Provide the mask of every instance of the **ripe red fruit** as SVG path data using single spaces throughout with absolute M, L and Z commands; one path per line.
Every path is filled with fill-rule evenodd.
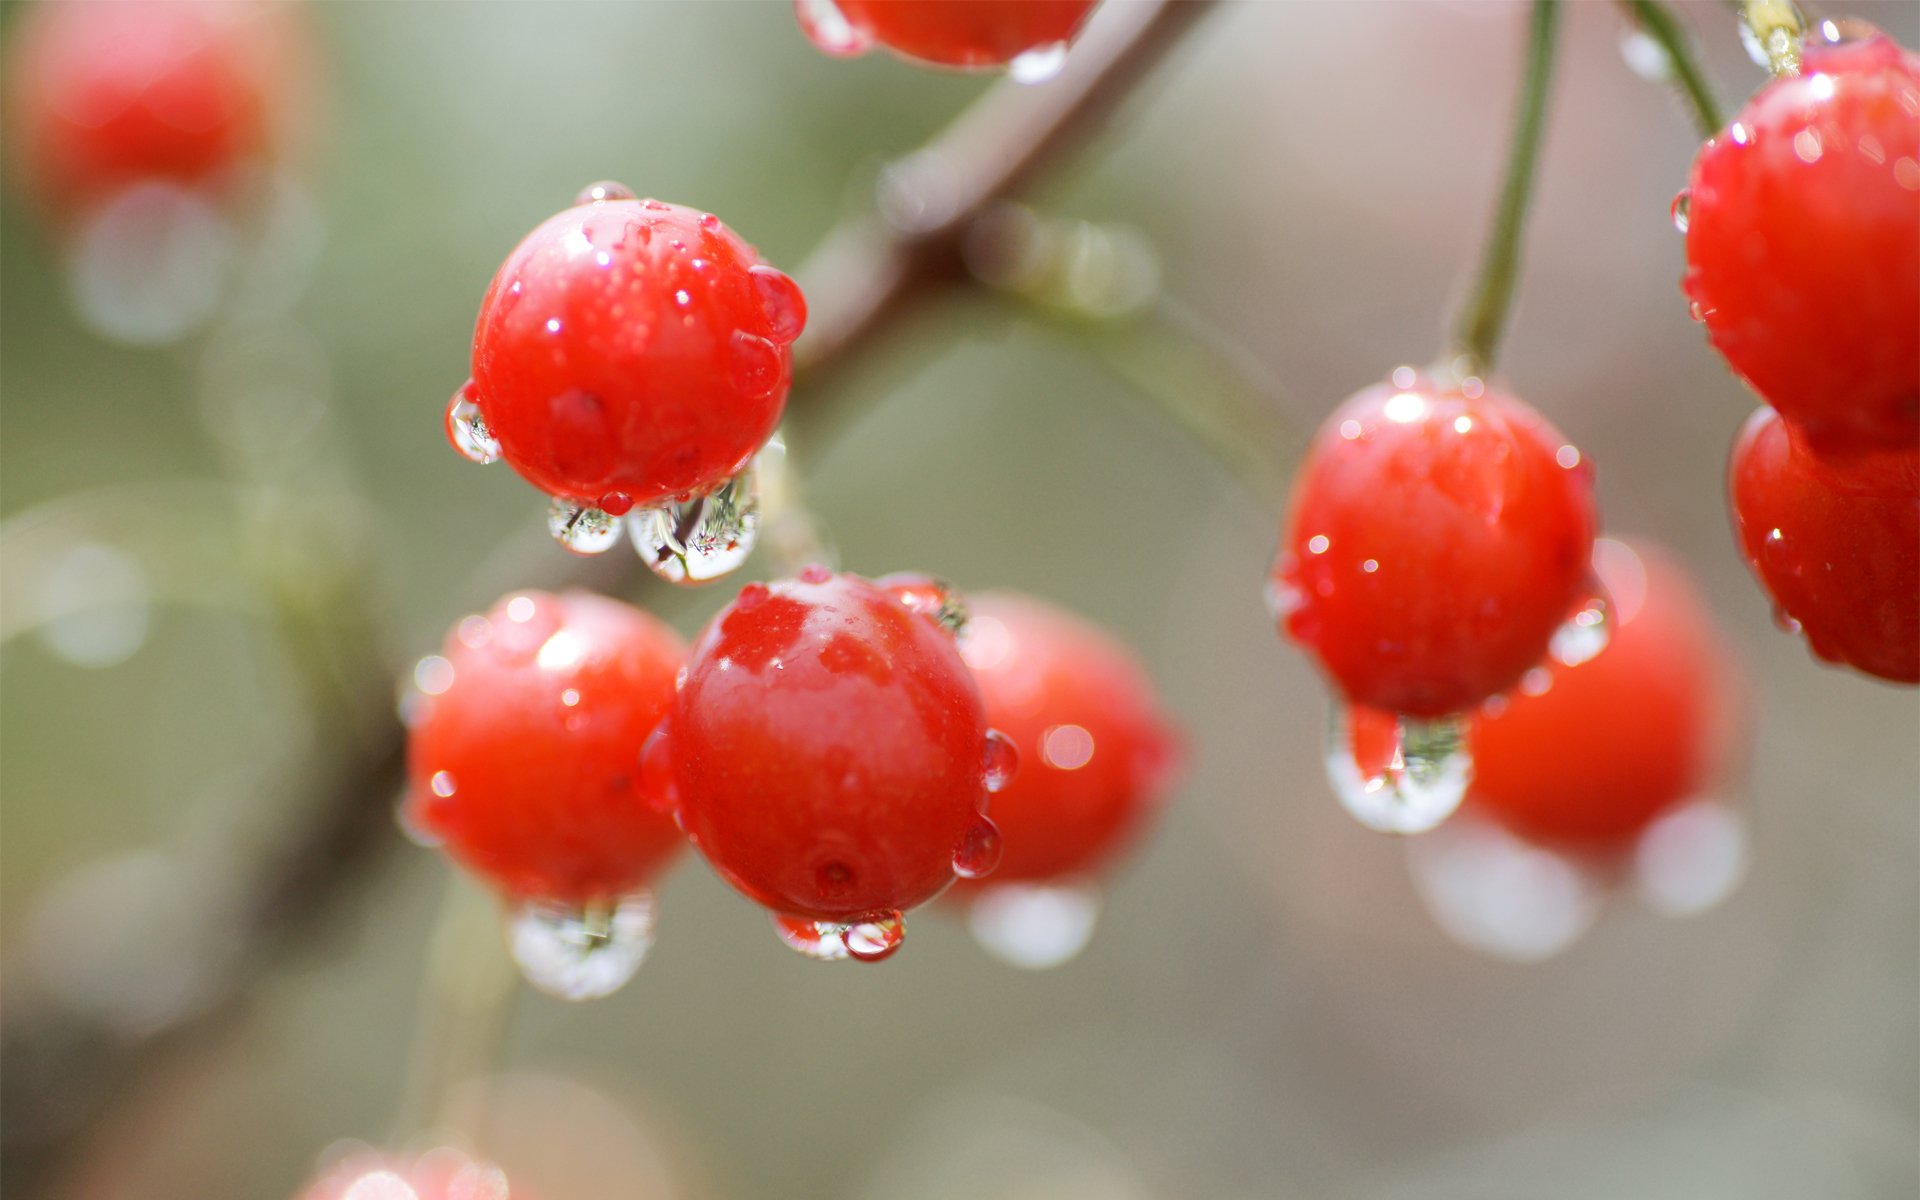
M 596 185 L 577 204 L 540 225 L 506 258 L 482 303 L 473 339 L 472 382 L 454 402 L 471 401 L 483 421 L 482 436 L 497 440 L 497 454 L 548 495 L 615 514 L 712 489 L 741 471 L 775 429 L 791 383 L 791 345 L 805 324 L 805 300 L 790 278 L 761 262 L 755 250 L 709 213 L 650 200 L 635 200 L 616 185 Z M 487 458 L 455 436 L 455 444 L 471 457 Z
M 1595 516 L 1590 469 L 1559 433 L 1528 406 L 1470 380 L 1451 388 L 1403 368 L 1391 382 L 1362 390 L 1329 416 L 1302 462 L 1272 582 L 1274 608 L 1286 633 L 1317 656 L 1332 681 L 1355 703 L 1425 719 L 1460 712 L 1511 687 L 1544 657 L 1554 631 L 1587 599 Z
M 1630 853 L 1640 835 L 1661 815 L 1714 787 L 1730 750 L 1737 708 L 1732 663 L 1703 598 L 1683 568 L 1658 549 L 1603 539 L 1595 544 L 1594 566 L 1613 601 L 1613 625 L 1608 645 L 1589 661 L 1543 672 L 1539 689 L 1525 687 L 1477 714 L 1470 735 L 1475 774 L 1467 806 L 1530 841 L 1591 855 Z
M 948 632 L 930 614 L 911 610 L 882 587 L 859 577 L 811 567 L 794 580 L 749 584 L 697 639 L 668 724 L 648 757 L 670 761 L 680 820 L 694 844 L 731 885 L 774 912 L 819 922 L 882 925 L 946 888 L 963 860 L 994 834 L 984 815 L 989 734 L 978 691 Z M 848 946 L 858 957 L 881 957 L 891 944 L 867 953 L 849 937 Z
M 1017 593 L 975 596 L 960 650 L 980 687 L 989 722 L 1016 745 L 1023 768 L 1005 788 L 994 795 L 989 810 L 1003 837 L 1004 853 L 987 886 L 1083 877 L 1101 870 L 1142 829 L 1168 788 L 1179 756 L 1176 737 L 1159 710 L 1152 684 L 1130 652 L 1104 631 L 1076 615 Z
M 457 1150 L 442 1148 L 427 1152 L 414 1159 L 369 1149 L 352 1153 L 326 1170 L 298 1195 L 300 1200 L 508 1200 L 509 1185 L 504 1173 L 492 1165 L 471 1159 Z M 517 1198 L 522 1194 L 516 1187 L 511 1194 Z
M 409 820 L 443 842 L 449 854 L 512 899 L 585 904 L 619 898 L 644 886 L 671 860 L 683 841 L 664 800 L 641 787 L 639 751 L 671 704 L 685 648 L 672 630 L 644 612 L 616 601 L 581 592 L 556 595 L 528 592 L 506 597 L 484 617 L 469 616 L 453 628 L 441 657 L 424 661 L 415 678 L 424 695 L 412 724 L 409 747 Z
M 1818 656 L 1897 683 L 1920 683 L 1920 447 L 1825 462 L 1802 444 L 1776 412 L 1763 407 L 1750 418 L 1734 446 L 1730 466 L 1731 504 L 1737 536 L 1750 567 L 1773 600 L 1781 620 L 1801 630 Z
M 200 0 L 64 0 L 35 5 L 23 20 L 9 55 L 12 131 L 36 188 L 50 207 L 64 210 L 93 203 L 131 184 L 153 179 L 210 188 L 233 183 L 237 171 L 267 154 L 287 104 L 292 62 L 290 26 L 279 6 Z
M 1920 58 L 1878 35 L 1858 43 L 1807 48 L 1802 75 L 1772 81 L 1697 157 L 1685 203 L 1687 292 L 1713 343 L 1730 365 L 1822 451 L 1912 447 L 1920 438 Z
M 796 9 L 804 32 L 825 52 L 837 55 L 858 55 L 876 43 L 906 58 L 933 65 L 962 68 L 988 68 L 1007 65 L 1023 55 L 1063 50 L 1093 7 L 1096 0 L 796 0 Z

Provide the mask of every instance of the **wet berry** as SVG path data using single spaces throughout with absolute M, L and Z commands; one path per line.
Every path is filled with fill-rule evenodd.
M 1014 592 L 973 596 L 972 613 L 962 641 L 962 655 L 978 680 L 989 723 L 1010 738 L 1018 750 L 1022 767 L 1005 788 L 994 795 L 989 810 L 1002 835 L 1003 855 L 988 885 L 1087 877 L 1098 872 L 1140 832 L 1167 791 L 1179 758 L 1177 739 L 1160 709 L 1151 683 L 1131 653 L 1111 636 L 1083 618 Z
M 469 616 L 455 626 L 440 657 L 424 661 L 415 678 L 422 692 L 410 721 L 408 821 L 425 835 L 441 840 L 450 855 L 512 899 L 580 904 L 618 899 L 647 884 L 684 842 L 661 796 L 649 794 L 640 779 L 640 750 L 672 702 L 676 674 L 683 662 L 683 644 L 669 628 L 637 608 L 591 594 L 522 592 L 505 598 L 484 616 Z
M 292 25 L 280 6 L 209 0 L 69 0 L 34 5 L 23 17 L 9 54 L 9 129 L 37 192 L 56 211 L 83 207 L 136 183 L 152 180 L 215 189 L 232 185 L 244 168 L 267 156 L 286 114 L 294 68 Z
M 759 261 L 756 251 L 710 214 L 655 201 L 620 198 L 625 190 L 604 183 L 588 190 L 588 200 L 540 224 L 504 261 L 482 303 L 474 336 L 471 385 L 454 400 L 471 404 L 493 451 L 541 491 L 587 509 L 644 507 L 710 490 L 739 473 L 775 429 L 784 408 L 791 372 L 790 345 L 805 323 L 805 301 L 791 279 Z
M 795 0 L 802 27 L 819 48 L 836 55 L 859 54 L 876 43 L 906 58 L 933 65 L 961 68 L 1003 67 L 1026 55 L 1040 55 L 1064 49 L 1092 9 L 1096 0 Z
M 1732 663 L 1703 597 L 1679 563 L 1652 547 L 1602 539 L 1595 544 L 1594 566 L 1614 605 L 1610 642 L 1594 658 L 1574 666 L 1554 666 L 1475 717 L 1470 736 L 1475 774 L 1466 810 L 1490 818 L 1526 840 L 1592 856 L 1630 852 L 1642 833 L 1661 815 L 1716 788 L 1730 749 L 1737 710 Z
M 1763 407 L 1748 422 L 1733 448 L 1730 469 L 1731 504 L 1737 539 L 1748 564 L 1772 599 L 1782 623 L 1799 629 L 1818 656 L 1897 683 L 1920 683 L 1920 448 L 1823 460 L 1802 444 L 1777 413 Z
M 887 591 L 857 576 L 811 568 L 796 579 L 747 586 L 697 639 L 657 757 L 670 759 L 680 818 L 691 840 L 721 875 L 747 896 L 779 914 L 854 926 L 822 946 L 801 921 L 781 936 L 817 957 L 879 957 L 897 943 L 897 914 L 934 896 L 955 878 L 955 861 L 983 821 L 988 730 L 978 691 L 949 633 L 928 615 L 908 608 Z
M 297 1200 L 508 1200 L 510 1188 L 505 1174 L 498 1168 L 446 1147 L 413 1157 L 367 1149 L 357 1150 L 331 1165 L 299 1193 Z M 518 1198 L 522 1193 L 515 1187 L 510 1194 Z
M 1816 447 L 1827 453 L 1870 448 L 1910 448 L 1920 440 L 1920 59 L 1883 36 L 1862 42 L 1807 48 L 1803 74 L 1772 81 L 1739 115 L 1735 123 L 1701 148 L 1686 197 L 1686 291 L 1711 340 L 1730 365 Z
M 1470 380 L 1452 389 L 1403 368 L 1392 381 L 1357 393 L 1326 420 L 1302 463 L 1271 584 L 1273 608 L 1284 631 L 1314 655 L 1345 697 L 1358 704 L 1420 718 L 1461 712 L 1512 686 L 1546 655 L 1551 636 L 1587 596 L 1595 518 L 1590 472 L 1575 448 L 1528 406 Z

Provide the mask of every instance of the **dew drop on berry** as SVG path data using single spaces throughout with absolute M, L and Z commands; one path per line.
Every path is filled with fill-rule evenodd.
M 776 344 L 785 345 L 794 342 L 804 329 L 807 313 L 805 298 L 797 283 L 783 272 L 761 263 L 751 268 L 749 274 L 767 325 L 767 336 Z
M 855 27 L 832 0 L 799 0 L 796 6 L 798 19 L 804 33 L 813 44 L 823 52 L 836 57 L 858 56 L 871 48 L 872 41 L 869 35 Z
M 620 527 L 617 521 L 602 510 L 560 497 L 551 499 L 548 515 L 548 528 L 551 535 L 567 550 L 580 555 L 592 555 L 605 552 L 619 541 Z
M 848 954 L 855 959 L 864 962 L 879 962 L 889 957 L 898 950 L 904 940 L 904 918 L 898 910 L 887 910 L 867 915 L 847 924 L 842 936 Z
M 1052 968 L 1072 959 L 1088 944 L 1096 927 L 1101 904 L 1100 894 L 1088 885 L 1058 884 L 999 884 L 985 888 L 970 902 L 967 918 L 968 929 L 978 944 L 995 957 L 1013 966 L 1033 970 Z
M 1472 764 L 1467 742 L 1468 718 L 1458 713 L 1431 719 L 1402 715 L 1390 717 L 1375 710 L 1352 710 L 1338 701 L 1332 707 L 1325 766 L 1335 794 L 1347 811 L 1364 825 L 1377 831 L 1404 834 L 1422 833 L 1435 828 L 1458 808 L 1472 779 Z
M 501 447 L 473 397 L 474 389 L 472 381 L 468 381 L 450 400 L 446 414 L 446 431 L 450 442 L 458 452 L 470 461 L 484 465 L 500 461 Z
M 1003 850 L 1002 838 L 998 828 L 988 817 L 980 816 L 970 825 L 954 855 L 953 866 L 955 874 L 964 879 L 978 879 L 989 875 L 999 865 Z
M 810 563 L 801 569 L 798 575 L 800 581 L 809 584 L 816 585 L 825 584 L 833 578 L 833 571 L 823 563 Z
M 1610 641 L 1612 625 L 1611 603 L 1595 579 L 1592 592 L 1574 613 L 1555 630 L 1549 642 L 1549 656 L 1563 666 L 1577 666 L 1590 660 L 1602 652 Z
M 1064 69 L 1067 61 L 1068 44 L 1063 41 L 1032 48 L 1020 54 L 1008 63 L 1008 76 L 1018 83 L 1030 85 L 1044 84 L 1058 77 Z
M 1427 836 L 1409 840 L 1405 848 L 1414 888 L 1433 919 L 1452 940 L 1472 950 L 1511 962 L 1539 962 L 1561 953 L 1581 937 L 1596 921 L 1604 894 L 1601 880 L 1584 864 L 1519 839 L 1493 823 L 1465 814 Z
M 810 918 L 775 914 L 772 919 L 775 932 L 784 944 L 805 956 L 820 961 L 839 961 L 847 958 L 849 953 L 844 936 L 847 927 L 843 924 L 816 920 Z
M 512 954 L 523 975 L 534 987 L 557 998 L 574 1001 L 596 999 L 613 993 L 633 977 L 653 943 L 656 906 L 651 892 L 639 891 L 610 902 L 583 905 L 538 899 L 520 904 L 509 916 L 509 937 Z
M 755 470 L 752 466 L 702 496 L 631 511 L 626 518 L 629 537 L 644 563 L 657 575 L 673 583 L 701 583 L 719 578 L 738 568 L 752 552 L 760 523 L 758 490 Z
M 1748 837 L 1744 819 L 1730 807 L 1710 799 L 1695 799 L 1665 813 L 1647 828 L 1636 845 L 1633 857 L 1633 876 L 1639 896 L 1649 908 L 1669 916 L 1692 916 L 1718 905 L 1734 891 L 1745 874 L 1748 858 Z
M 1683 189 L 1675 195 L 1670 207 L 1670 214 L 1673 224 L 1677 231 L 1684 234 L 1688 229 L 1688 220 L 1691 194 L 1689 189 Z
M 987 792 L 996 793 L 1004 789 L 1012 781 L 1019 767 L 1019 751 L 1012 739 L 998 730 L 988 729 L 982 751 L 982 783 Z
M 581 189 L 574 198 L 574 206 L 611 201 L 632 200 L 636 198 L 636 193 L 624 185 L 614 181 L 603 180 L 592 183 Z
M 598 507 L 612 517 L 622 517 L 632 509 L 634 502 L 631 496 L 624 492 L 614 491 L 603 494 L 598 501 Z
M 768 339 L 743 330 L 736 330 L 732 335 L 729 361 L 732 385 L 737 393 L 747 399 L 760 400 L 772 395 L 780 389 L 785 379 L 785 360 L 780 348 Z

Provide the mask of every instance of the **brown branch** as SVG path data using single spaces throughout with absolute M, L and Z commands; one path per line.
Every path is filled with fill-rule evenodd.
M 325 756 L 301 766 L 304 777 L 320 781 L 291 827 L 237 882 L 241 903 L 205 913 L 205 928 L 221 930 L 232 952 L 221 957 L 200 1003 L 155 1028 L 133 1034 L 17 987 L 8 995 L 0 1035 L 0 1075 L 5 1077 L 0 1193 L 23 1196 L 49 1186 L 111 1137 L 116 1113 L 140 1102 L 148 1084 L 234 1020 L 258 980 L 345 895 L 382 848 L 398 843 L 390 813 L 404 776 L 404 738 L 396 723 L 369 716 L 390 711 L 392 685 L 365 633 L 300 622 L 286 632 L 298 637 L 333 639 L 318 649 L 322 669 L 337 677 L 343 661 L 362 663 L 360 709 L 322 727 Z M 966 279 L 959 252 L 966 231 L 988 207 L 1031 186 L 1086 139 L 1213 5 L 1211 0 L 1112 0 L 1075 47 L 1063 76 L 1038 88 L 1000 81 L 931 141 L 884 173 L 873 211 L 848 219 L 828 234 L 798 273 L 813 310 L 810 327 L 797 347 L 795 411 L 820 409 L 837 391 L 829 381 L 863 355 L 903 313 Z M 500 547 L 451 598 L 475 606 L 514 586 L 629 588 L 649 577 L 631 554 L 572 560 L 554 550 L 541 522 Z

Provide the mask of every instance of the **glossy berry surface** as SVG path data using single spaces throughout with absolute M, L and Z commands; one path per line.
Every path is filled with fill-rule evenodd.
M 1822 451 L 1910 447 L 1920 440 L 1920 59 L 1883 36 L 1848 44 L 1807 48 L 1802 75 L 1774 80 L 1747 106 L 1732 125 L 1701 148 L 1686 198 L 1686 293 L 1726 362 Z
M 1676 561 L 1652 547 L 1603 539 L 1595 544 L 1594 566 L 1613 603 L 1612 630 L 1607 646 L 1587 662 L 1553 669 L 1476 716 L 1470 735 L 1475 774 L 1467 806 L 1529 841 L 1595 854 L 1626 853 L 1656 817 L 1715 788 L 1731 747 L 1736 710 L 1732 664 L 1701 593 Z
M 289 25 L 276 6 L 206 0 L 61 0 L 30 6 L 9 53 L 9 135 L 15 137 L 37 189 L 50 206 L 85 205 L 137 182 L 158 180 L 197 186 L 229 183 L 228 175 L 267 152 L 287 89 Z
M 777 912 L 833 922 L 908 908 L 930 899 L 954 879 L 955 859 L 976 827 L 987 795 L 983 769 L 988 730 L 978 691 L 948 631 L 866 579 L 812 567 L 797 579 L 747 586 L 697 639 L 665 734 L 680 818 L 691 840 L 720 874 L 748 897 Z
M 427 660 L 415 674 L 424 695 L 409 725 L 409 820 L 443 842 L 448 854 L 510 897 L 580 903 L 622 896 L 649 882 L 684 843 L 662 797 L 648 795 L 639 778 L 639 752 L 672 702 L 676 674 L 684 661 L 683 644 L 670 628 L 632 606 L 586 593 L 546 594 L 526 591 L 504 599 L 486 615 L 465 618 L 452 630 L 440 660 Z
M 790 346 L 805 325 L 805 300 L 790 278 L 759 261 L 757 252 L 712 215 L 656 201 L 621 198 L 621 190 L 601 187 L 599 196 L 546 220 L 505 259 L 482 303 L 474 336 L 470 398 L 478 407 L 503 459 L 542 492 L 613 512 L 709 489 L 738 473 L 773 432 L 782 413 L 791 378 Z
M 1093 8 L 1095 0 L 795 0 L 802 27 L 820 48 L 836 55 L 859 54 L 875 43 L 907 58 L 934 65 L 961 68 L 987 68 L 1007 65 L 1024 54 L 1066 45 Z
M 1920 683 L 1920 448 L 1824 461 L 1802 445 L 1775 411 L 1762 408 L 1748 421 L 1733 449 L 1729 473 L 1733 520 L 1741 552 L 1776 606 L 1781 622 L 1798 626 L 1817 656 L 1891 681 Z
M 1524 404 L 1469 380 L 1462 388 L 1446 388 L 1403 367 L 1392 382 L 1365 389 L 1334 411 L 1316 436 L 1301 467 L 1272 580 L 1273 607 L 1284 631 L 1314 654 L 1348 700 L 1375 708 L 1427 718 L 1462 711 L 1512 686 L 1545 656 L 1552 633 L 1586 598 L 1596 517 L 1589 468 L 1551 425 Z
M 510 1189 L 506 1175 L 498 1168 L 446 1147 L 413 1157 L 370 1150 L 357 1150 L 330 1166 L 300 1192 L 297 1200 L 508 1200 Z M 517 1199 L 523 1194 L 515 1187 L 510 1194 Z
M 1148 823 L 1172 780 L 1179 756 L 1177 737 L 1159 708 L 1152 684 L 1132 654 L 1105 631 L 1072 613 L 1016 593 L 990 593 L 971 597 L 971 614 L 961 641 L 962 655 L 980 686 L 989 724 L 1013 740 L 1022 766 L 1005 788 L 994 795 L 989 810 L 1003 837 L 1001 863 L 986 883 L 1041 882 L 1093 874 L 1108 864 Z

